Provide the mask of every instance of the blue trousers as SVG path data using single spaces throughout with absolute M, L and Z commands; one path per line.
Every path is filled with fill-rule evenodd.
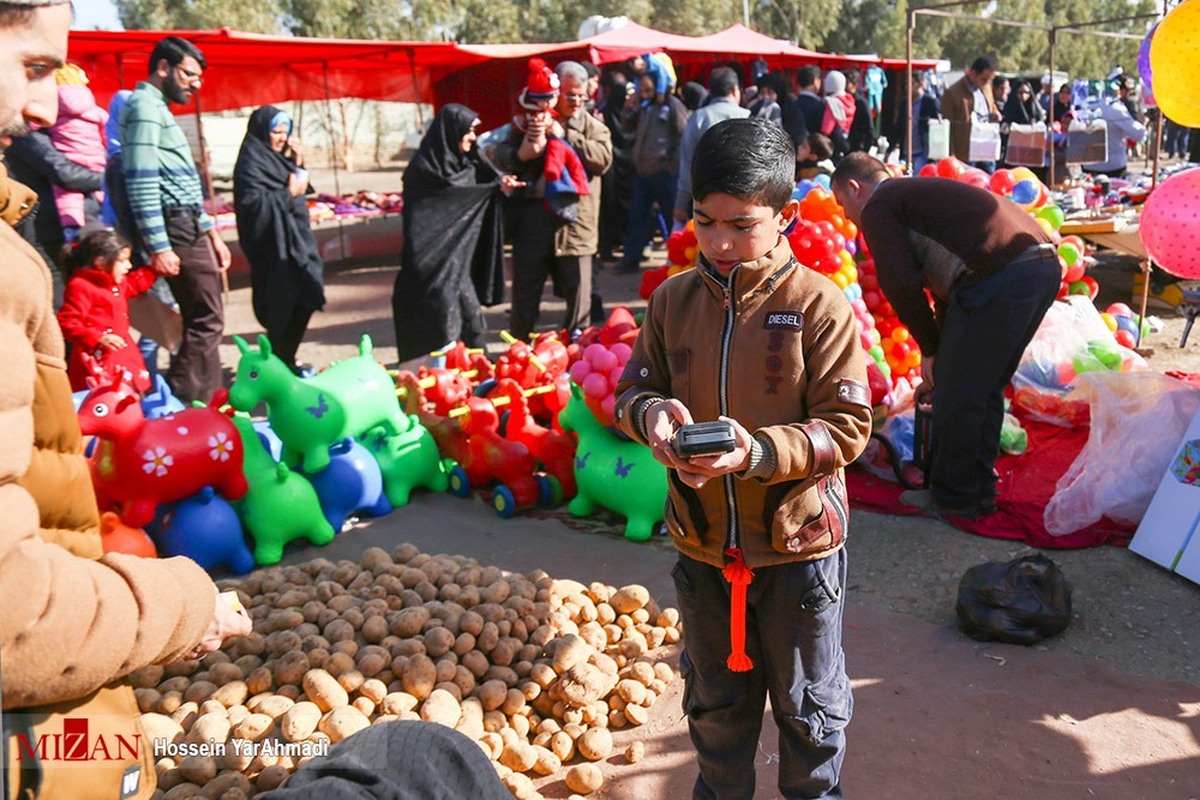
M 651 176 L 635 176 L 633 180 L 633 191 L 629 206 L 629 220 L 621 265 L 622 269 L 636 269 L 640 264 L 644 249 L 651 237 L 652 206 L 656 201 L 662 213 L 670 215 L 673 211 L 678 178 L 677 173 L 662 172 Z
M 755 665 L 749 672 L 731 672 L 725 664 L 730 651 L 730 587 L 720 569 L 681 555 L 673 573 L 684 630 L 681 667 L 685 681 L 684 708 L 699 767 L 692 800 L 752 800 L 755 790 L 755 759 L 767 696 L 779 731 L 779 791 L 786 800 L 842 796 L 839 783 L 845 744 L 844 730 L 851 717 L 853 702 L 841 644 L 847 557 L 844 548 L 826 558 L 756 569 L 747 592 L 746 651 Z
M 935 502 L 958 508 L 996 497 L 994 469 L 1004 416 L 1003 395 L 1025 349 L 1057 294 L 1062 274 L 1052 247 L 1022 257 L 978 282 L 954 288 L 944 316 L 939 349 L 936 355 L 933 396 L 930 487 Z

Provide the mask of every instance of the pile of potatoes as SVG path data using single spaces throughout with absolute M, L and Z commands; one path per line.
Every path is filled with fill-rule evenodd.
M 301 565 L 260 570 L 240 581 L 224 581 L 221 588 L 237 590 L 254 623 L 254 632 L 201 659 L 142 669 L 132 675 L 146 736 L 181 743 L 223 742 L 230 739 L 292 743 L 337 742 L 370 725 L 398 719 L 422 719 L 458 729 L 479 744 L 515 798 L 537 798 L 534 778 L 559 774 L 571 760 L 564 779 L 571 790 L 583 796 L 599 789 L 603 777 L 596 763 L 613 754 L 612 729 L 645 724 L 651 707 L 674 677 L 669 665 L 653 657 L 657 649 L 681 639 L 678 611 L 659 608 L 644 587 L 556 580 L 539 569 L 527 575 L 509 574 L 462 556 L 424 554 L 406 543 L 392 551 L 369 548 L 358 562 L 317 559 Z M 276 788 L 306 757 L 238 754 L 230 746 L 223 757 L 191 754 L 160 758 L 157 767 L 160 794 L 168 800 L 190 797 L 239 798 Z M 625 752 L 625 761 L 635 763 L 645 752 L 637 740 Z

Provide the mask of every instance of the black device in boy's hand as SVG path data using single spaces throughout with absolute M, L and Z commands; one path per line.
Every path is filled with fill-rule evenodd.
M 733 451 L 736 446 L 736 439 L 732 426 L 726 421 L 713 421 L 681 426 L 676 432 L 673 441 L 674 450 L 678 456 L 685 458 L 716 455 Z

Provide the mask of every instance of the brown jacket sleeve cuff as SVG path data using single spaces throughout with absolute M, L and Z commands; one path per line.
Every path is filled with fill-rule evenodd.
M 133 593 L 142 612 L 136 643 L 128 662 L 134 669 L 154 663 L 168 663 L 179 659 L 197 645 L 214 618 L 216 588 L 212 580 L 200 566 L 190 559 L 181 557 L 148 561 L 137 557 L 120 554 L 108 554 L 101 561 L 122 576 Z
M 743 479 L 768 480 L 774 475 L 777 468 L 777 456 L 773 445 L 768 437 L 755 435 L 752 441 L 751 448 L 750 463 L 747 469 L 737 476 Z

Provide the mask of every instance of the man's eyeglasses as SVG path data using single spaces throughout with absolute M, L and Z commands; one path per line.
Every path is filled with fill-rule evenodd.
M 565 94 L 564 98 L 567 102 L 576 103 L 585 103 L 588 98 L 588 94 Z
M 186 68 L 181 65 L 177 65 L 175 68 L 183 77 L 188 84 L 197 84 L 201 82 L 202 72 L 198 71 L 194 71 Z

